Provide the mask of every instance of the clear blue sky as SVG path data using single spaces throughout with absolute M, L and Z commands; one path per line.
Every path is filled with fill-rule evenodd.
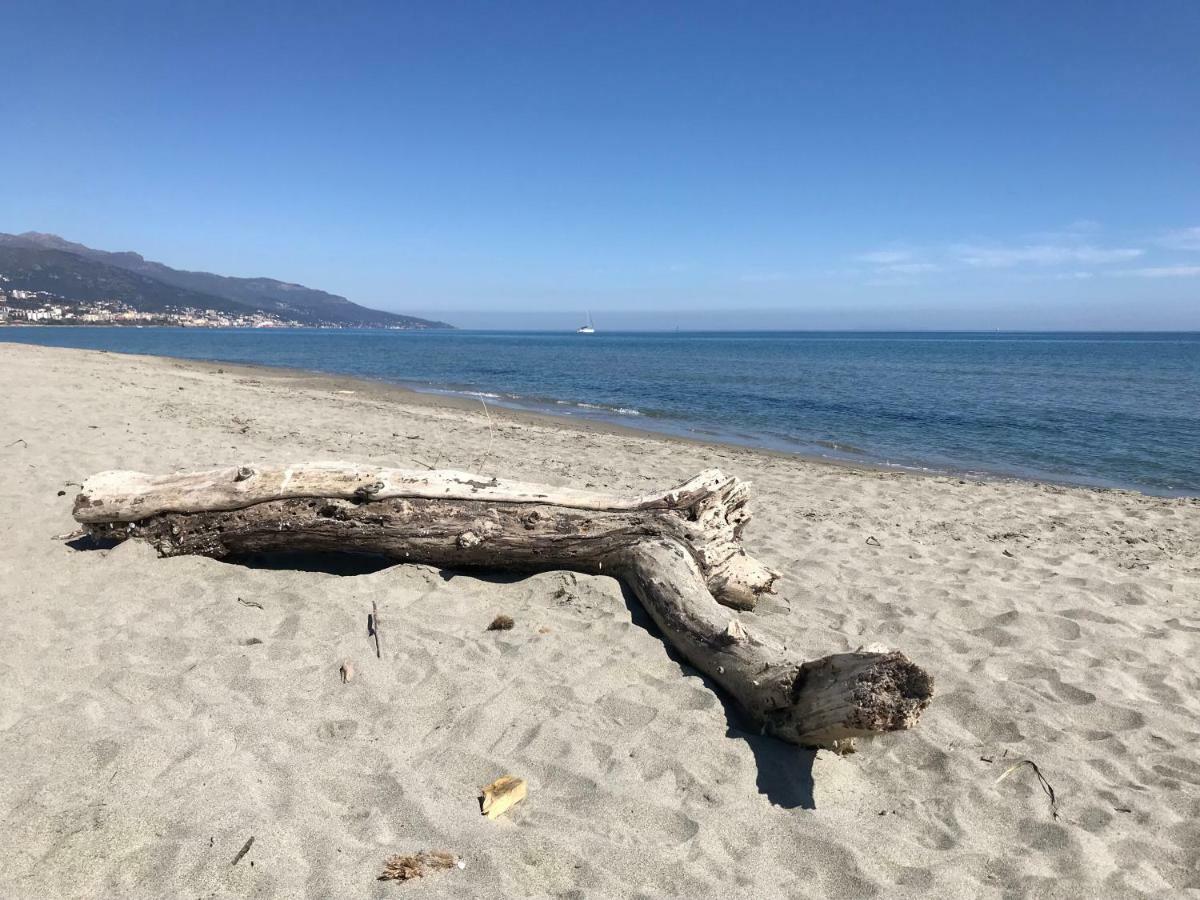
M 5 2 L 0 17 L 0 231 L 47 230 L 103 249 L 133 249 L 174 266 L 298 281 L 380 308 L 428 314 L 470 326 L 574 326 L 589 308 L 600 327 L 1200 328 L 1200 2 L 808 3 L 405 3 Z

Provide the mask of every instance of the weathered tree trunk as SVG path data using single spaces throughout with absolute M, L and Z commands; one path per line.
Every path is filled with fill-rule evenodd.
M 740 535 L 748 520 L 748 484 L 714 470 L 703 472 L 675 490 L 625 500 L 591 492 L 504 481 L 458 472 L 408 472 L 330 463 L 257 470 L 247 467 L 165 477 L 113 471 L 88 479 L 75 503 L 75 517 L 95 536 L 148 539 L 162 555 L 196 554 L 214 557 L 276 551 L 349 551 L 375 553 L 403 561 L 459 567 L 484 567 L 532 571 L 561 568 L 614 575 L 628 583 L 667 638 L 688 661 L 719 684 L 763 731 L 800 745 L 847 747 L 853 738 L 913 727 L 932 695 L 932 679 L 900 653 L 843 653 L 806 663 L 789 658 L 783 650 L 751 634 L 724 606 L 751 610 L 760 594 L 773 590 L 776 574 L 744 553 Z
M 932 678 L 900 653 L 856 652 L 836 654 L 804 663 L 788 656 L 785 650 L 751 632 L 707 595 L 698 565 L 682 545 L 668 538 L 632 544 L 618 556 L 617 573 L 631 586 L 668 641 L 696 667 L 722 687 L 764 732 L 801 746 L 853 749 L 853 740 L 913 727 L 933 695 Z

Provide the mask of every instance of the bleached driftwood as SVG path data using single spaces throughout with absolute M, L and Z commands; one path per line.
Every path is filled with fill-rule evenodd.
M 742 552 L 739 538 L 747 520 L 748 485 L 717 470 L 706 470 L 673 490 L 626 499 L 594 492 L 509 481 L 449 470 L 429 472 L 374 468 L 335 463 L 305 463 L 283 468 L 241 467 L 156 477 L 132 472 L 104 472 L 88 479 L 77 499 L 73 515 L 81 524 L 135 523 L 168 513 L 227 513 L 277 501 L 323 499 L 331 502 L 324 520 L 299 529 L 282 520 L 289 549 L 360 550 L 417 561 L 411 541 L 446 564 L 514 568 L 574 568 L 599 572 L 607 554 L 641 535 L 668 532 L 686 542 L 696 554 L 712 593 L 728 606 L 750 609 L 778 576 Z M 372 509 L 402 509 L 403 533 L 387 530 L 371 537 L 356 526 L 352 535 L 337 526 L 336 510 L 352 510 L 369 500 Z M 197 534 L 188 534 L 189 545 L 173 552 L 216 555 L 196 546 Z M 566 544 L 574 565 L 554 559 Z M 227 544 L 227 553 L 250 552 L 257 548 Z M 289 512 L 301 516 L 305 504 L 292 505 Z M 259 538 L 282 550 L 269 533 Z M 324 543 L 334 531 L 337 546 Z M 272 513 L 282 513 L 285 507 L 273 506 Z
M 75 518 L 97 537 L 146 539 L 163 555 L 196 554 L 214 557 L 278 551 L 352 551 L 441 566 L 534 570 L 563 569 L 614 575 L 628 583 L 673 647 L 726 691 L 762 730 L 801 745 L 844 747 L 850 739 L 913 727 L 932 695 L 932 679 L 900 653 L 843 653 L 804 663 L 750 632 L 726 607 L 751 610 L 760 594 L 771 591 L 777 575 L 743 551 L 740 536 L 748 520 L 748 484 L 711 469 L 672 490 L 627 500 L 593 492 L 508 481 L 453 471 L 411 472 L 324 462 L 258 470 L 248 466 L 164 477 L 112 471 L 87 479 L 75 503 Z

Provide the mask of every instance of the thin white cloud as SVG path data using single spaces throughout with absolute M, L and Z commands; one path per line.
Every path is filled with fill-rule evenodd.
M 776 283 L 788 280 L 790 278 L 789 273 L 773 271 L 765 271 L 763 272 L 751 272 L 745 273 L 739 276 L 739 280 L 744 283 L 755 283 L 759 284 Z
M 1030 242 L 1041 243 L 1076 242 L 1083 239 L 1087 236 L 1097 234 L 1101 229 L 1101 224 L 1095 220 L 1085 219 L 1078 219 L 1061 228 L 1056 230 L 1039 231 L 1028 234 L 1025 239 Z
M 942 268 L 934 263 L 920 262 L 904 262 L 883 266 L 882 270 L 888 272 L 907 275 L 938 271 Z
M 951 248 L 951 253 L 960 261 L 969 266 L 980 268 L 1004 268 L 1025 265 L 1051 266 L 1073 264 L 1105 264 L 1126 261 L 1140 257 L 1145 251 L 1137 248 L 1106 248 L 1083 244 L 1067 244 L 1044 243 L 1020 245 L 999 245 L 959 244 Z
M 1200 266 L 1175 265 L 1175 266 L 1146 267 L 1134 269 L 1122 270 L 1119 274 L 1136 277 L 1149 278 L 1194 277 L 1200 276 Z
M 881 250 L 862 254 L 854 258 L 858 261 L 878 265 L 891 265 L 908 262 L 914 257 L 910 251 L 896 250 Z
M 872 275 L 908 276 L 938 271 L 942 268 L 939 265 L 918 259 L 912 251 L 895 249 L 867 252 L 854 257 L 856 261 L 873 265 Z
M 1167 232 L 1160 236 L 1157 242 L 1163 246 L 1172 249 L 1190 251 L 1200 251 L 1200 226 L 1184 228 Z
M 1144 246 L 1108 246 L 1097 240 L 1102 227 L 1095 221 L 1080 219 L 1053 232 L 1027 233 L 1023 238 L 1001 241 L 983 239 L 916 248 L 902 242 L 853 256 L 852 261 L 867 267 L 859 272 L 872 284 L 895 284 L 897 279 L 911 279 L 922 274 L 969 269 L 1030 270 L 1030 276 L 1065 281 L 1080 281 L 1106 277 L 1173 278 L 1200 276 L 1200 265 L 1178 264 L 1162 259 L 1158 248 L 1200 252 L 1200 225 L 1143 235 Z M 1121 263 L 1128 265 L 1136 261 L 1165 264 L 1142 266 L 1138 268 L 1118 268 Z

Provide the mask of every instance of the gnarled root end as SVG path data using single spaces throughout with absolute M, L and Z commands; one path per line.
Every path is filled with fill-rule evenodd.
M 705 571 L 708 588 L 714 597 L 725 606 L 743 610 L 753 610 L 760 595 L 771 592 L 779 574 L 744 552 L 741 543 L 742 532 L 750 520 L 749 508 L 750 484 L 735 478 L 722 478 L 721 482 L 706 495 L 698 499 L 690 509 L 691 525 L 690 543 Z
M 935 693 L 932 676 L 897 650 L 889 653 L 846 653 L 833 655 L 802 665 L 793 686 L 793 704 L 768 714 L 767 729 L 778 737 L 800 745 L 834 749 L 844 752 L 852 750 L 854 739 L 875 737 L 883 733 L 910 729 L 916 725 Z

